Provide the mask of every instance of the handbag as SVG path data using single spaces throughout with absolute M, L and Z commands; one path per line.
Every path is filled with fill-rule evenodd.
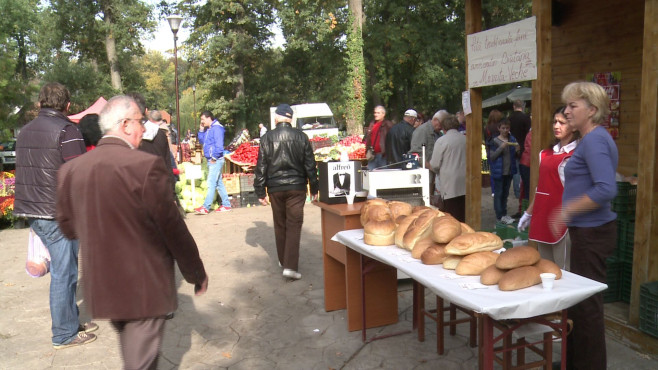
M 26 272 L 32 277 L 41 277 L 46 275 L 49 271 L 51 257 L 47 248 L 43 243 L 40 237 L 34 233 L 34 231 L 30 228 L 28 240 L 28 254 L 26 264 Z

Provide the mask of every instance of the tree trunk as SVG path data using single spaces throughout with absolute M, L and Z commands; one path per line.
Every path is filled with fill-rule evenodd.
M 348 5 L 351 14 L 352 24 L 352 29 L 348 38 L 348 61 L 350 69 L 348 75 L 350 79 L 351 87 L 348 92 L 347 101 L 346 121 L 348 134 L 360 134 L 363 132 L 365 101 L 364 93 L 365 71 L 365 66 L 363 54 L 362 23 L 363 25 L 363 11 L 362 0 L 349 0 Z
M 112 11 L 109 4 L 103 3 L 104 22 L 107 28 L 105 42 L 107 56 L 110 69 L 111 81 L 113 89 L 122 92 L 122 85 L 116 49 L 116 42 L 113 35 L 113 18 Z

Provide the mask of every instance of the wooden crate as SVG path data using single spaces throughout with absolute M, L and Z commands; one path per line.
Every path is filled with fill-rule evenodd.
M 241 190 L 240 187 L 240 176 L 237 174 L 223 174 L 222 179 L 223 181 L 228 194 L 239 194 Z

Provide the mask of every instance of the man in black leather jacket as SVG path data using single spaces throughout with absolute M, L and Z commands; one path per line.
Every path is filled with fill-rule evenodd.
M 268 132 L 261 138 L 258 159 L 255 173 L 254 188 L 261 204 L 268 205 L 267 194 L 272 206 L 276 246 L 279 263 L 284 269 L 282 276 L 293 279 L 300 279 L 302 275 L 298 272 L 299 248 L 303 218 L 303 209 L 306 199 L 308 183 L 312 200 L 317 200 L 319 186 L 315 161 L 313 151 L 308 138 L 303 132 L 291 126 L 293 112 L 289 104 L 280 104 L 275 111 L 276 128 Z

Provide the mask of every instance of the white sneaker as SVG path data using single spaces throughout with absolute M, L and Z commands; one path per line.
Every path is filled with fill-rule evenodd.
M 506 215 L 501 217 L 501 222 L 507 225 L 509 225 L 513 223 L 514 221 L 514 219 L 509 216 Z
M 297 280 L 301 279 L 302 275 L 299 273 L 293 270 L 289 269 L 284 269 L 282 275 L 285 277 L 292 279 Z

